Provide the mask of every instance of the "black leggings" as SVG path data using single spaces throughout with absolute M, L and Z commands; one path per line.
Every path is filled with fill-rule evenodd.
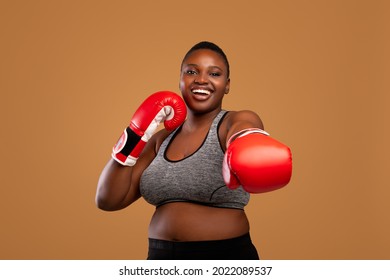
M 179 242 L 153 239 L 149 238 L 149 245 L 148 260 L 259 260 L 259 256 L 256 249 L 251 240 L 249 232 L 245 235 L 231 239 L 206 241 L 199 241 Z

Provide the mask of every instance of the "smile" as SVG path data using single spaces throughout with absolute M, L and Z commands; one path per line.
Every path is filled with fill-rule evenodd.
M 211 93 L 211 91 L 204 89 L 194 89 L 193 88 L 192 93 L 197 94 L 210 95 Z

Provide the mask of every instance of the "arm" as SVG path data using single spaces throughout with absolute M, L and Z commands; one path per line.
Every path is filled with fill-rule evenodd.
M 183 100 L 176 94 L 169 92 L 158 92 L 148 97 L 141 105 L 135 113 L 129 125 L 124 131 L 112 151 L 112 159 L 107 163 L 102 172 L 99 179 L 96 195 L 96 204 L 100 209 L 108 211 L 119 210 L 129 205 L 135 201 L 140 197 L 139 186 L 140 177 L 145 168 L 148 166 L 155 156 L 156 146 L 157 140 L 162 133 L 153 134 L 160 122 L 164 121 L 164 125 L 168 130 L 172 130 L 179 126 L 184 120 L 186 116 L 186 107 Z
M 228 141 L 232 136 L 238 132 L 248 128 L 258 128 L 263 130 L 264 126 L 262 121 L 258 115 L 254 112 L 248 110 L 244 110 L 242 111 L 232 112 L 231 115 L 226 121 L 227 121 L 227 126 L 226 143 L 223 143 L 226 145 Z
M 228 128 L 226 150 L 223 165 L 223 175 L 226 185 L 233 190 L 241 185 L 245 190 L 251 193 L 260 193 L 275 190 L 288 184 L 292 174 L 292 157 L 290 149 L 285 145 L 270 137 L 268 133 L 263 130 L 263 126 L 261 121 L 256 114 L 248 111 L 237 112 L 235 118 L 231 118 Z
M 96 195 L 96 203 L 98 208 L 108 211 L 113 211 L 122 209 L 128 206 L 137 200 L 140 196 L 139 185 L 141 176 L 143 172 L 154 158 L 157 145 L 156 141 L 164 131 L 160 131 L 153 136 L 148 142 L 134 166 L 123 166 L 113 159 L 110 159 L 104 168 L 99 178 Z

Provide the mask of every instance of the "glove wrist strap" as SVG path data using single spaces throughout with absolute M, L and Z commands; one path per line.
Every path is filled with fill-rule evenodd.
M 227 144 L 228 147 L 231 143 L 232 142 L 238 138 L 243 137 L 247 135 L 255 133 L 259 133 L 263 134 L 267 136 L 271 135 L 270 134 L 263 130 L 259 128 L 248 128 L 237 132 L 230 137 Z

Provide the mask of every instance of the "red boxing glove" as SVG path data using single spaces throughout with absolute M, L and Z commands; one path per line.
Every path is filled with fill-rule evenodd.
M 166 91 L 161 91 L 153 94 L 146 99 L 140 106 L 134 114 L 129 125 L 124 131 L 116 144 L 113 148 L 112 154 L 112 158 L 122 165 L 133 166 L 136 162 L 142 150 L 161 122 L 164 120 L 164 125 L 167 130 L 173 130 L 181 125 L 184 121 L 186 117 L 186 106 L 182 98 L 178 95 L 172 92 Z
M 285 145 L 270 137 L 268 133 L 260 129 L 254 128 L 246 129 L 235 134 L 229 139 L 223 162 L 223 177 L 226 184 L 230 189 L 235 189 L 241 185 L 248 193 L 260 193 L 272 191 L 281 188 L 289 183 L 292 173 L 292 157 L 291 150 Z

